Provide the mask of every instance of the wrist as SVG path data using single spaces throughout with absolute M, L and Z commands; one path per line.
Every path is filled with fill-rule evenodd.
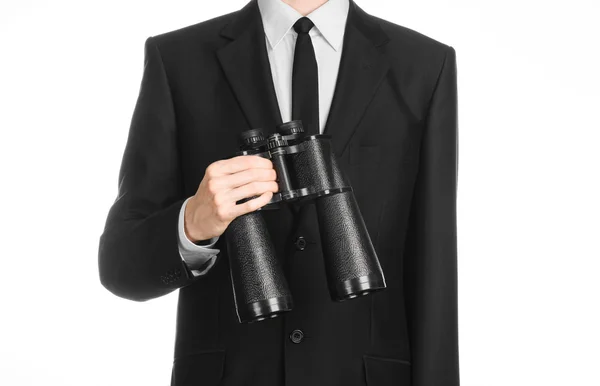
M 208 244 L 210 243 L 210 237 L 205 236 L 197 231 L 194 227 L 195 219 L 195 201 L 193 196 L 187 203 L 184 213 L 184 232 L 186 237 L 193 243 L 197 245 Z

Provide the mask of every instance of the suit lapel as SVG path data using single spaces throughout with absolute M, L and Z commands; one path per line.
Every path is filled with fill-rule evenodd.
M 344 151 L 378 86 L 389 70 L 390 66 L 385 56 L 376 48 L 386 43 L 389 39 L 376 22 L 351 0 L 346 27 L 344 35 L 341 61 L 330 111 L 323 134 L 332 134 L 332 144 L 336 155 L 341 155 Z
M 377 47 L 384 45 L 389 39 L 377 22 L 356 5 L 354 0 L 350 0 L 350 6 L 344 35 L 342 55 L 332 103 L 323 134 L 332 134 L 332 144 L 337 155 L 341 155 L 345 149 L 376 90 L 388 71 L 390 66 L 386 58 Z M 275 92 L 266 46 L 262 21 L 256 0 L 251 0 L 238 13 L 235 19 L 222 29 L 221 35 L 232 41 L 217 50 L 217 55 L 226 77 L 247 120 L 250 128 L 262 128 L 265 135 L 275 132 L 275 125 L 283 123 Z
M 256 0 L 251 0 L 238 13 L 235 19 L 221 30 L 221 35 L 233 41 L 217 50 L 217 56 L 227 79 L 240 106 L 248 122 L 249 128 L 260 128 L 265 135 L 275 132 L 275 125 L 282 123 L 282 121 L 273 83 L 267 51 L 263 25 Z M 240 132 L 248 128 L 240 128 Z

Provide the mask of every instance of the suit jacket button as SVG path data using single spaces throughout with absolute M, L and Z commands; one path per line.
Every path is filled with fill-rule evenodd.
M 297 344 L 301 342 L 302 342 L 303 338 L 304 338 L 304 334 L 301 330 L 297 329 L 290 334 L 290 339 L 293 343 Z
M 306 239 L 302 236 L 298 236 L 296 239 L 295 243 L 296 249 L 301 251 L 305 249 L 307 244 L 307 243 Z

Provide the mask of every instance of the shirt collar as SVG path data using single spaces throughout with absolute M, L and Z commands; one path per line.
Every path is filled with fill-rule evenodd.
M 315 28 L 321 34 L 334 50 L 338 51 L 342 43 L 349 6 L 349 0 L 329 0 L 306 16 L 311 19 L 314 24 L 311 34 Z M 267 38 L 272 49 L 276 47 L 282 39 L 291 29 L 294 34 L 293 25 L 302 15 L 292 7 L 281 0 L 258 0 L 258 4 Z

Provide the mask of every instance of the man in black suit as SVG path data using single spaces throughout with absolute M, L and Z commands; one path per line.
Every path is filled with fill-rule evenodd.
M 318 0 L 290 1 L 272 0 L 251 0 L 239 11 L 146 39 L 144 72 L 119 175 L 119 193 L 108 214 L 99 247 L 99 268 L 102 285 L 118 296 L 140 302 L 179 290 L 176 340 L 171 385 L 349 386 L 370 385 L 459 386 L 457 303 L 456 198 L 458 162 L 456 57 L 454 48 L 409 29 L 365 13 L 353 0 Z M 237 148 L 237 134 L 250 128 L 262 128 L 268 135 L 279 123 L 301 116 L 309 129 L 330 135 L 336 158 L 350 182 L 386 278 L 387 290 L 337 304 L 329 299 L 314 205 L 306 204 L 299 213 L 287 208 L 262 213 L 294 296 L 294 309 L 276 318 L 250 324 L 238 323 L 230 280 L 226 246 L 221 235 L 234 218 L 265 205 L 277 190 L 272 162 L 255 156 L 231 157 Z M 237 199 L 260 196 L 237 206 Z M 334 24 L 345 19 L 340 31 Z

